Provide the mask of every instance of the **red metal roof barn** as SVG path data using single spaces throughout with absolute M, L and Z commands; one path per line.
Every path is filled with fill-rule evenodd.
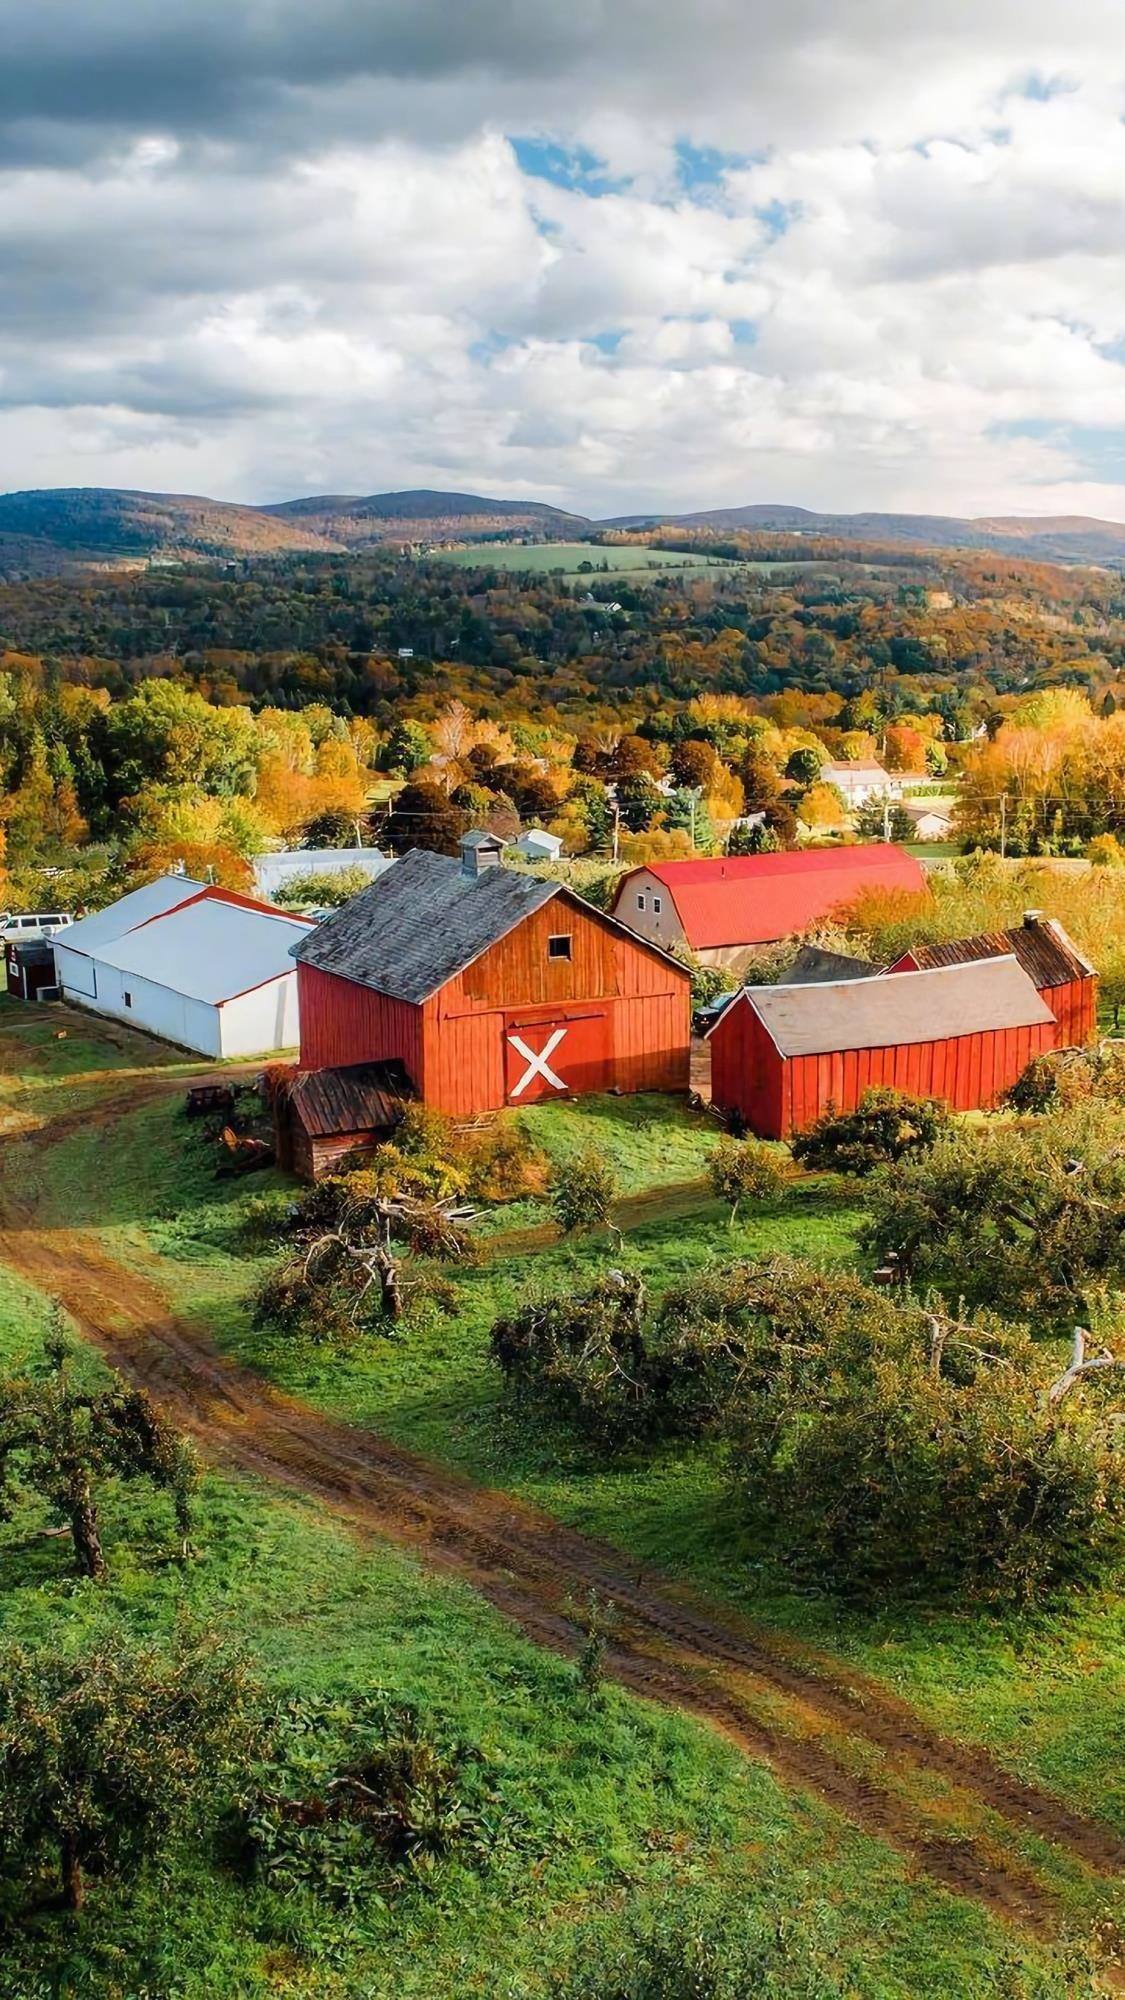
M 553 1097 L 612 1089 L 678 1091 L 688 1087 L 690 1052 L 690 975 L 662 950 L 636 937 L 561 884 L 503 868 L 467 840 L 460 861 L 414 849 L 297 945 L 302 1070 L 397 1059 L 421 1100 L 450 1114 L 467 1116 Z
M 653 863 L 630 871 L 622 880 L 613 909 L 614 916 L 638 934 L 666 948 L 685 943 L 699 960 L 740 972 L 750 960 L 756 947 L 794 936 L 851 902 L 861 891 L 873 889 L 926 892 L 926 877 L 918 861 L 896 845 L 882 843 L 759 855 Z
M 826 984 L 743 988 L 710 1031 L 713 1101 L 721 1110 L 738 1112 L 748 1128 L 763 1137 L 782 1138 L 809 1126 L 828 1109 L 853 1110 L 869 1088 L 887 1086 L 921 1097 L 937 1097 L 960 1111 L 994 1106 L 1034 1056 L 1057 1046 L 1058 1029 L 1053 1015 L 1013 956 L 932 970 Z
M 1059 1047 L 1082 1046 L 1095 1037 L 1097 1022 L 1097 977 L 1094 967 L 1083 957 L 1060 923 L 1030 910 L 1019 927 L 950 941 L 914 946 L 888 968 L 889 973 L 929 969 L 990 959 L 1009 954 L 1014 955 L 1059 1023 Z

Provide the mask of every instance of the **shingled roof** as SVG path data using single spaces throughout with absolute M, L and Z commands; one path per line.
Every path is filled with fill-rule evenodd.
M 561 884 L 496 866 L 475 874 L 465 873 L 459 860 L 415 848 L 300 941 L 292 955 L 301 963 L 349 979 L 395 999 L 418 1006 L 530 914 L 563 893 Z
M 808 945 L 801 948 L 790 966 L 776 983 L 787 985 L 822 984 L 869 978 L 882 970 L 868 961 L 815 946 Z
M 1022 924 L 1011 929 L 940 942 L 916 945 L 905 955 L 921 969 L 933 969 L 1013 955 L 1039 990 L 1066 984 L 1094 976 L 1095 968 L 1084 958 L 1058 921 L 1029 912 Z
M 1047 1023 L 1055 1018 L 1013 956 L 931 970 L 903 973 L 893 978 L 880 976 L 825 985 L 744 988 L 731 1007 L 746 1001 L 755 1010 L 783 1057 L 789 1057 L 916 1044 Z

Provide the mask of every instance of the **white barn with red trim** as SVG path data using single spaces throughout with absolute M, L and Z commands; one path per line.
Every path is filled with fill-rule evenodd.
M 149 884 L 69 928 L 55 952 L 57 982 L 64 999 L 200 1054 L 222 1058 L 255 1056 L 297 1046 L 299 1039 L 297 981 L 290 949 L 312 926 L 267 904 L 174 875 Z

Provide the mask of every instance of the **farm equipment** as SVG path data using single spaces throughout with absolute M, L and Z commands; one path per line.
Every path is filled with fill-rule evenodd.
M 269 1168 L 275 1163 L 275 1149 L 270 1143 L 254 1136 L 237 1132 L 232 1125 L 226 1124 L 219 1135 L 224 1156 L 217 1170 L 221 1177 L 244 1174 Z
M 188 1119 L 195 1119 L 215 1113 L 228 1113 L 233 1110 L 235 1102 L 235 1091 L 229 1084 L 206 1083 L 190 1087 L 187 1093 L 185 1107 Z

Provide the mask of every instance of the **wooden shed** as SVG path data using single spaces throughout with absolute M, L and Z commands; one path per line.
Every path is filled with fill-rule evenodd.
M 995 1105 L 1033 1057 L 1058 1045 L 1057 1021 L 1014 955 L 939 969 L 823 984 L 743 988 L 710 1031 L 713 1101 L 722 1111 L 738 1114 L 748 1129 L 766 1138 L 784 1138 L 810 1125 L 828 1109 L 853 1110 L 869 1088 L 887 1086 L 921 1097 L 936 1097 L 960 1112 Z
M 314 1071 L 291 1070 L 271 1077 L 277 1165 L 311 1182 L 359 1163 L 392 1135 L 402 1118 L 405 1099 L 411 1094 L 409 1080 L 398 1062 L 369 1062 Z
M 930 969 L 1013 955 L 1026 973 L 1059 1024 L 1059 1047 L 1084 1046 L 1095 1037 L 1097 1026 L 1097 974 L 1060 923 L 1038 911 L 1026 911 L 1022 924 L 1011 929 L 912 947 L 887 969 L 892 973 Z
M 297 944 L 302 1070 L 396 1059 L 422 1102 L 455 1116 L 469 1116 L 558 1096 L 603 1091 L 680 1091 L 688 1088 L 690 1056 L 690 977 L 686 967 L 559 884 L 484 861 L 469 838 L 459 860 L 415 849 Z

